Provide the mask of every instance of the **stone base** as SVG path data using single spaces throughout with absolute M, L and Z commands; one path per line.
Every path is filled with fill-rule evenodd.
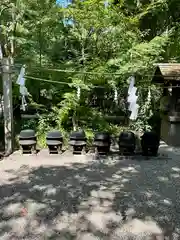
M 178 117 L 178 119 L 170 117 L 167 119 L 162 119 L 161 124 L 161 139 L 167 144 L 171 146 L 180 147 L 180 122 Z

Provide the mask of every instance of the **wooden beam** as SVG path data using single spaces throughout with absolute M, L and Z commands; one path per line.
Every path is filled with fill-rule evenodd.
M 3 58 L 2 61 L 2 73 L 3 87 L 3 91 L 4 109 L 4 129 L 5 147 L 5 156 L 6 156 L 10 155 L 13 151 L 13 114 L 12 95 L 12 82 L 10 70 L 11 61 L 10 58 Z

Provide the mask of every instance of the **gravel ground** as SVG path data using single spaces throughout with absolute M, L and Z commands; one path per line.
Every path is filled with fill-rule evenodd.
M 97 238 L 108 239 L 110 228 L 109 222 L 121 222 L 121 212 L 125 209 L 133 208 L 136 213 L 136 217 L 144 219 L 146 216 L 150 216 L 153 220 L 159 223 L 162 228 L 174 226 L 174 239 L 180 239 L 180 199 L 179 195 L 180 179 L 180 162 L 179 160 L 180 150 L 168 148 L 166 145 L 161 145 L 160 153 L 162 157 L 145 160 L 138 158 L 132 160 L 121 158 L 115 155 L 97 160 L 93 159 L 92 155 L 82 156 L 73 156 L 69 153 L 65 153 L 61 156 L 49 156 L 46 151 L 42 151 L 36 156 L 22 156 L 18 152 L 0 162 L 0 239 L 2 240 L 25 239 L 29 240 L 50 239 L 64 239 L 88 240 Z

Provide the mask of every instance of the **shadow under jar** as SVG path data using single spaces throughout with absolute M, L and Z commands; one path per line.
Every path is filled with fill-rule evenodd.
M 69 144 L 71 147 L 73 154 L 85 154 L 86 152 L 86 147 L 87 139 L 84 131 L 82 130 L 80 131 L 76 131 L 71 133 L 70 137 Z
M 37 152 L 36 147 L 37 141 L 35 131 L 31 129 L 25 129 L 27 130 L 23 130 L 20 132 L 19 139 L 19 144 L 22 150 L 22 153 L 34 153 L 36 154 Z
M 55 154 L 62 153 L 62 149 L 63 139 L 62 135 L 60 131 L 54 130 L 55 131 L 51 131 L 47 133 L 46 139 L 46 143 L 48 147 L 50 155 L 51 154 Z
M 109 133 L 103 132 L 99 132 L 95 134 L 93 146 L 95 147 L 95 154 L 97 154 L 104 155 L 109 153 L 110 152 L 111 138 Z

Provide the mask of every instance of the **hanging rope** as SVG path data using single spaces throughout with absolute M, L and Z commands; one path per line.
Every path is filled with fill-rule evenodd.
M 32 71 L 35 70 L 50 71 L 55 72 L 72 73 L 83 74 L 96 75 L 113 76 L 120 76 L 123 74 L 121 73 L 113 72 L 109 73 L 105 72 L 92 71 L 94 72 L 84 71 L 76 71 L 72 70 L 60 69 L 52 68 L 48 66 L 40 67 L 34 66 L 32 66 L 28 68 L 29 72 L 31 69 Z M 173 75 L 168 75 L 168 77 L 172 77 L 176 79 L 173 80 L 177 80 L 178 77 L 180 81 L 180 74 L 171 74 Z M 19 63 L 12 65 L 8 65 L 8 66 L 17 68 L 21 68 L 22 66 L 22 64 L 17 64 Z M 151 79 L 154 75 L 155 74 L 143 74 L 143 77 L 151 77 Z M 146 80 L 142 80 L 144 81 L 139 81 L 137 82 L 142 82 L 146 83 L 148 81 Z M 157 77 L 162 77 L 162 75 L 158 74 L 159 75 L 155 75 Z
M 27 75 L 23 78 L 25 78 L 35 80 L 40 81 L 52 83 L 59 84 L 70 85 L 68 86 L 72 87 L 71 84 L 71 83 L 64 82 L 51 80 L 49 79 L 39 78 Z M 161 89 L 168 88 L 166 89 L 171 88 L 180 88 L 180 86 L 158 86 L 157 84 L 157 88 Z M 90 87 L 93 88 L 104 88 L 106 87 L 100 85 L 94 86 L 96 85 Z M 139 86 L 139 88 L 144 89 L 149 89 L 149 85 L 147 86 Z
M 75 73 L 86 74 L 103 75 L 121 75 L 120 73 L 103 73 L 97 72 L 75 71 L 68 70 L 45 68 L 37 68 L 37 67 L 33 69 L 40 69 L 46 71 L 54 71 L 58 72 Z M 49 79 L 39 78 L 28 75 L 24 76 L 24 78 L 40 81 L 52 83 L 62 84 L 69 85 L 71 87 L 69 83 L 65 82 L 56 81 Z M 138 83 L 143 83 L 143 82 L 148 84 L 148 86 L 138 86 L 142 89 L 146 89 L 150 87 L 149 86 L 150 82 L 147 82 L 147 80 L 145 81 L 138 81 Z M 20 75 L 23 75 L 24 68 L 24 64 L 22 68 L 22 63 L 21 66 L 21 71 L 19 76 L 18 79 L 17 83 L 19 84 Z M 162 86 L 163 84 L 162 82 L 161 86 L 158 86 L 158 88 L 163 88 L 161 89 L 168 88 L 170 87 L 168 86 Z M 104 88 L 104 86 L 103 86 L 97 85 L 99 86 L 90 86 L 93 88 Z M 171 88 L 180 88 L 180 86 L 171 86 Z M 174 75 L 171 77 L 175 77 L 177 80 L 178 75 Z M 116 90 L 115 89 L 114 98 L 116 98 L 116 94 Z M 152 75 L 142 75 L 145 76 L 151 76 L 152 78 Z M 15 65 L 11 65 L 12 67 L 17 66 Z M 157 74 L 156 76 L 158 76 Z M 180 78 L 180 75 L 179 76 Z M 156 85 L 157 87 L 157 84 Z

